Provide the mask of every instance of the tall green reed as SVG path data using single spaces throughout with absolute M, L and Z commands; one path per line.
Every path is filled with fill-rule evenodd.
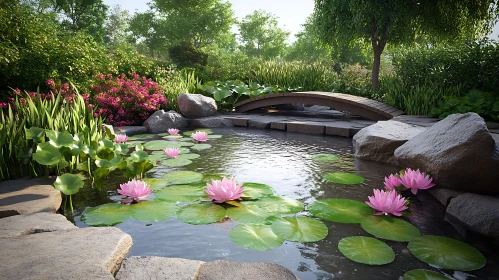
M 165 76 L 158 79 L 158 83 L 162 88 L 168 102 L 168 108 L 172 110 L 179 111 L 177 100 L 178 96 L 183 93 L 196 93 L 199 85 L 200 85 L 200 81 L 196 75 L 194 70 L 185 69 L 181 71 L 174 71 L 170 69 L 168 75 Z

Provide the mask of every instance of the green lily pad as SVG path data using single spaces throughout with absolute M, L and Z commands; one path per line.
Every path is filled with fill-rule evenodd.
M 204 128 L 201 128 L 197 129 L 183 132 L 182 134 L 185 136 L 191 137 L 192 134 L 198 131 L 205 132 L 208 134 L 213 134 L 213 131 L 210 129 Z
M 217 222 L 223 219 L 226 215 L 226 210 L 221 206 L 209 203 L 211 204 L 192 204 L 181 207 L 177 212 L 177 219 L 185 223 L 192 224 L 209 224 Z
M 364 264 L 373 265 L 382 265 L 390 263 L 394 260 L 395 254 L 393 250 L 385 243 L 374 238 L 362 236 L 353 236 L 351 237 L 344 238 L 339 242 L 338 247 L 339 251 L 349 259 L 356 262 Z
M 151 162 L 156 162 L 162 160 L 166 160 L 167 158 L 166 154 L 164 152 L 162 153 L 158 153 L 150 154 L 149 156 L 149 160 L 153 161 Z
M 451 279 L 439 273 L 433 271 L 422 269 L 416 269 L 406 272 L 403 276 L 403 280 L 448 280 Z
M 207 138 L 210 139 L 218 139 L 222 138 L 222 135 L 208 135 Z
M 37 127 L 32 127 L 28 129 L 25 128 L 25 135 L 27 140 L 33 139 L 34 144 L 35 143 L 38 143 L 44 135 L 45 129 Z
M 178 154 L 180 155 L 176 157 L 179 159 L 188 159 L 190 160 L 199 158 L 200 156 L 199 154 L 189 153 L 185 154 Z
M 163 188 L 155 193 L 155 198 L 162 200 L 180 202 L 192 202 L 200 200 L 203 197 L 205 197 L 204 187 L 200 187 L 189 185 L 180 185 L 176 186 L 172 186 Z
M 171 140 L 177 140 L 181 138 L 183 138 L 183 136 L 181 135 L 172 135 L 166 134 L 166 136 L 159 134 L 160 136 L 164 136 L 161 138 Z
M 185 141 L 181 142 L 171 142 L 174 143 L 178 143 L 178 145 L 180 145 L 182 147 L 191 147 L 195 145 L 196 144 L 192 142 L 188 142 Z
M 395 218 L 390 216 L 371 216 L 364 219 L 361 223 L 361 227 L 367 232 L 377 237 L 389 240 L 396 241 L 407 242 L 413 239 L 414 237 L 421 236 L 421 234 L 417 228 L 410 223 L 399 218 Z
M 336 156 L 338 155 L 330 154 L 317 154 L 313 156 L 312 155 L 312 159 L 316 161 L 336 161 L 340 160 L 340 157 Z
M 49 142 L 45 142 L 43 143 L 39 143 L 37 146 L 37 150 L 36 152 L 32 154 L 32 158 L 40 164 L 45 165 L 54 165 L 59 163 L 64 158 L 63 156 L 56 147 L 52 146 Z
M 196 150 L 203 150 L 210 149 L 212 146 L 209 144 L 196 144 L 192 146 L 191 149 Z
M 342 172 L 336 172 L 332 173 L 328 173 L 323 176 L 323 178 L 327 181 L 340 184 L 348 184 L 346 185 L 355 184 L 359 184 L 364 182 L 365 180 L 364 178 L 358 175 L 350 173 Z
M 127 141 L 127 144 L 131 146 L 132 147 L 133 147 L 140 144 L 144 143 L 146 141 L 140 140 L 136 140 L 138 141 Z
M 144 148 L 150 150 L 163 150 L 167 148 L 179 148 L 183 145 L 180 144 L 180 142 L 175 142 L 163 140 L 154 140 L 152 141 L 147 142 L 144 144 Z
M 162 177 L 169 185 L 176 184 L 178 185 L 183 184 L 188 184 L 200 182 L 203 180 L 203 174 L 197 172 L 191 171 L 174 171 L 176 172 L 171 172 L 166 174 Z
M 51 130 L 47 130 L 45 133 L 46 135 L 50 140 L 50 144 L 55 147 L 58 148 L 63 147 L 61 146 L 68 147 L 72 146 L 72 145 L 74 141 L 73 137 L 69 132 L 65 131 L 60 132 Z
M 267 212 L 255 205 L 242 205 L 239 207 L 232 207 L 227 209 L 227 215 L 231 220 L 242 223 L 266 224 L 267 220 L 272 214 Z
M 81 220 L 88 225 L 95 226 L 110 226 L 118 224 L 130 218 L 132 213 L 131 208 L 129 205 L 118 204 L 114 203 L 105 204 L 92 208 L 85 210 L 81 217 Z
M 230 235 L 231 240 L 237 245 L 244 248 L 251 250 L 255 250 L 262 251 L 270 250 L 278 247 L 282 245 L 285 239 L 280 238 L 276 235 L 273 232 L 270 225 L 254 224 L 240 224 L 232 228 Z
M 54 187 L 66 195 L 72 195 L 78 192 L 80 188 L 84 187 L 84 183 L 83 181 L 79 175 L 71 174 L 64 174 L 57 177 L 55 182 L 54 183 Z
M 363 219 L 372 215 L 376 212 L 373 209 L 363 202 L 348 199 L 338 198 L 328 198 L 330 199 L 319 200 L 314 202 L 308 206 L 308 211 L 315 216 L 325 220 L 341 223 L 361 223 Z
M 281 238 L 286 240 L 300 242 L 315 242 L 324 239 L 328 234 L 328 227 L 322 222 L 318 220 L 312 218 L 306 217 L 302 217 L 292 216 L 290 217 L 285 217 L 272 223 L 271 228 L 274 233 Z
M 142 179 L 142 181 L 149 185 L 151 190 L 155 191 L 158 190 L 162 189 L 167 186 L 167 181 L 163 179 L 157 178 L 146 178 Z
M 153 200 L 151 201 L 146 201 L 131 205 L 132 215 L 131 213 L 131 218 L 141 221 L 146 222 L 155 222 L 164 221 L 175 217 L 175 214 L 178 209 L 177 203 L 163 201 Z
M 161 165 L 162 165 L 170 167 L 179 167 L 188 165 L 192 163 L 192 161 L 188 159 L 182 158 L 177 158 L 173 159 L 169 159 L 162 161 Z
M 284 214 L 294 214 L 299 212 L 303 210 L 304 206 L 302 202 L 300 201 L 285 197 L 275 196 L 267 196 L 255 201 L 247 201 L 242 203 L 245 205 L 255 205 L 273 215 Z
M 142 162 L 148 159 L 149 157 L 149 156 L 146 151 L 139 150 L 131 153 L 129 159 L 133 161 L 134 162 Z
M 136 135 L 130 136 L 128 138 L 129 141 L 139 140 L 148 139 L 154 137 L 154 134 L 140 134 Z
M 243 196 L 252 198 L 253 199 L 259 198 L 265 195 L 272 195 L 276 192 L 275 191 L 271 186 L 264 184 L 257 183 L 251 182 L 245 182 L 242 186 L 244 190 L 243 191 Z
M 422 261 L 441 268 L 464 271 L 469 271 L 478 269 L 484 266 L 486 262 L 486 259 L 480 251 L 469 245 L 458 240 L 442 236 L 425 235 L 427 236 L 416 237 L 409 242 L 408 247 L 413 255 Z

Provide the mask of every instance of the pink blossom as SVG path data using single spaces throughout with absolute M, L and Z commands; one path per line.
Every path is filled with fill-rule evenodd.
M 179 131 L 179 130 L 174 128 L 170 128 L 167 130 L 170 135 L 178 135 Z
M 138 200 L 139 198 L 143 198 L 147 196 L 152 192 L 148 185 L 144 182 L 137 180 L 134 179 L 124 184 L 120 184 L 120 189 L 116 190 L 122 195 L 130 198 L 133 200 Z
M 224 177 L 222 180 L 212 180 L 212 184 L 207 184 L 207 188 L 205 191 L 209 199 L 213 199 L 215 203 L 222 203 L 226 201 L 234 200 L 239 199 L 240 201 L 243 190 L 242 184 L 237 184 L 235 178 L 229 179 Z
M 180 150 L 177 148 L 167 148 L 164 150 L 167 156 L 173 158 L 177 157 L 180 153 Z
M 385 189 L 388 190 L 393 190 L 394 188 L 399 186 L 402 185 L 402 184 L 399 178 L 395 175 L 391 174 L 389 177 L 385 177 L 385 183 L 384 181 Z
M 410 189 L 413 194 L 417 194 L 418 189 L 427 189 L 432 187 L 436 185 L 432 183 L 432 179 L 429 176 L 424 173 L 419 171 L 419 169 L 415 171 L 409 168 L 407 168 L 404 175 L 401 175 L 400 178 L 401 183 L 403 184 L 405 188 Z
M 405 204 L 406 204 L 407 200 L 396 193 L 398 192 L 392 191 L 386 191 L 382 190 L 374 189 L 374 195 L 368 197 L 369 201 L 366 201 L 366 205 L 367 204 L 374 209 L 379 212 L 375 213 L 375 215 L 387 215 L 391 214 L 397 216 L 401 216 L 402 214 L 401 212 L 408 208 Z
M 207 141 L 207 136 L 209 135 L 205 132 L 199 131 L 197 131 L 190 136 L 195 140 L 199 142 L 203 142 Z
M 118 143 L 126 143 L 128 139 L 128 136 L 125 134 L 117 134 L 115 137 L 115 142 Z

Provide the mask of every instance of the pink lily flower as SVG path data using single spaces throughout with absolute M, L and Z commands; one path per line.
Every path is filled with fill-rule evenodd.
M 197 131 L 190 136 L 195 140 L 199 142 L 203 142 L 207 141 L 208 134 L 205 132 L 199 131 Z
M 167 156 L 173 158 L 177 157 L 180 153 L 180 149 L 176 148 L 167 148 L 164 150 Z
M 402 185 L 402 184 L 399 178 L 396 176 L 392 174 L 388 177 L 385 177 L 385 183 L 384 181 L 385 189 L 388 190 L 394 190 L 394 188 L 399 186 Z
M 433 183 L 431 178 L 423 172 L 420 172 L 419 169 L 415 171 L 409 168 L 407 168 L 404 175 L 401 175 L 400 178 L 401 183 L 408 189 L 411 189 L 412 194 L 417 194 L 418 189 L 428 189 L 436 185 Z
M 179 131 L 179 130 L 174 128 L 170 128 L 167 130 L 170 135 L 178 135 Z
M 239 199 L 240 201 L 243 190 L 242 184 L 237 184 L 235 178 L 229 179 L 224 177 L 222 180 L 212 180 L 212 184 L 207 184 L 207 188 L 205 191 L 209 199 L 213 199 L 215 203 L 222 203 L 228 201 Z
M 115 142 L 118 143 L 126 143 L 128 139 L 128 136 L 124 134 L 117 134 L 115 137 Z
M 401 212 L 407 209 L 406 203 L 406 199 L 399 195 L 394 191 L 386 191 L 382 190 L 374 189 L 374 195 L 368 197 L 369 201 L 366 201 L 366 205 L 367 204 L 374 209 L 379 212 L 375 213 L 375 215 L 389 215 L 389 214 L 397 216 L 401 216 L 402 214 Z
M 124 184 L 120 184 L 120 189 L 117 190 L 120 194 L 127 197 L 132 199 L 132 200 L 136 201 L 140 198 L 143 198 L 147 196 L 152 192 L 150 188 L 146 183 L 139 180 L 134 179 Z

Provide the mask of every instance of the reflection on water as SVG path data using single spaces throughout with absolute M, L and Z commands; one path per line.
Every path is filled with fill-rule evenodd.
M 347 138 L 324 136 L 314 136 L 269 130 L 254 130 L 243 128 L 225 129 L 213 129 L 214 133 L 224 135 L 222 139 L 211 140 L 212 149 L 198 152 L 202 157 L 194 160 L 191 165 L 180 168 L 157 169 L 151 176 L 160 177 L 166 172 L 174 170 L 190 170 L 208 174 L 235 176 L 239 182 L 256 182 L 270 185 L 275 188 L 278 194 L 300 200 L 307 204 L 319 199 L 337 197 L 365 201 L 375 187 L 383 187 L 383 177 L 400 169 L 395 166 L 356 160 L 352 154 L 351 139 Z M 355 263 L 345 258 L 337 249 L 337 244 L 342 238 L 355 235 L 370 236 L 358 225 L 325 222 L 329 229 L 329 235 L 322 241 L 306 244 L 286 241 L 281 247 L 268 251 L 251 251 L 237 246 L 230 241 L 229 233 L 235 223 L 228 221 L 221 223 L 206 225 L 189 225 L 173 219 L 153 224 L 130 220 L 116 226 L 132 236 L 134 244 L 129 255 L 145 255 L 184 258 L 208 261 L 223 259 L 235 261 L 263 261 L 276 263 L 291 269 L 301 280 L 314 279 L 397 279 L 408 270 L 418 268 L 433 269 L 428 265 L 412 256 L 404 242 L 386 242 L 395 250 L 396 256 L 394 263 L 382 266 L 369 266 Z M 413 215 L 408 219 L 419 228 L 423 234 L 445 235 L 456 238 L 460 238 L 452 227 L 443 220 L 444 209 L 437 201 L 422 191 L 420 196 L 411 198 L 411 208 Z M 99 189 L 86 188 L 73 197 L 76 212 L 75 221 L 78 226 L 83 227 L 87 226 L 79 220 L 79 216 L 86 207 L 110 202 L 120 181 L 110 177 Z M 470 274 L 479 279 L 499 279 L 498 255 L 484 244 L 477 243 L 473 240 L 466 240 L 482 250 L 487 250 L 488 263 L 486 267 Z M 335 171 L 354 172 L 366 178 L 365 183 L 358 185 L 340 185 L 323 181 L 322 174 Z M 320 153 L 332 153 L 343 157 L 340 162 L 331 163 L 311 161 L 311 156 Z M 454 271 L 441 271 L 453 276 Z

